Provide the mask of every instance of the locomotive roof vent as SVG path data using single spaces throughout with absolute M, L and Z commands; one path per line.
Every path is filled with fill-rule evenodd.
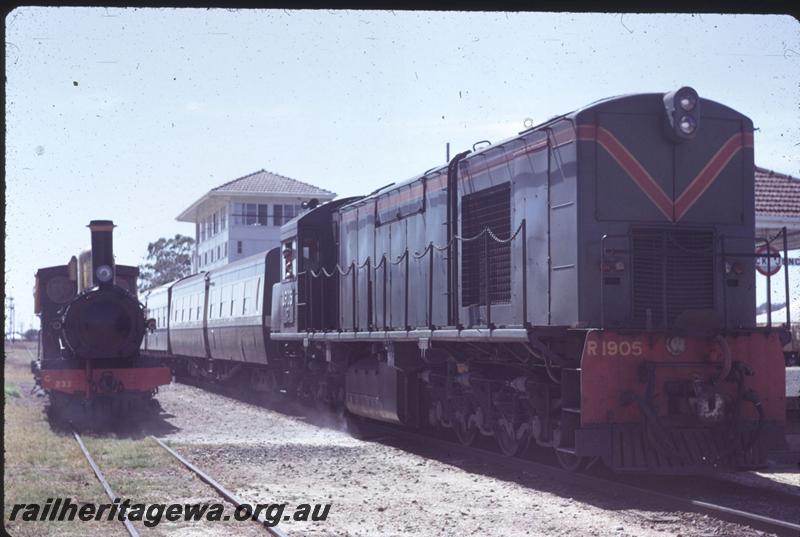
M 667 130 L 669 136 L 673 141 L 678 142 L 691 139 L 694 137 L 699 126 L 699 97 L 696 91 L 692 88 L 687 86 L 665 94 L 663 100 L 669 128 Z

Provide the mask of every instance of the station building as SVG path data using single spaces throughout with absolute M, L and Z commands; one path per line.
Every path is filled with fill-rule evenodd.
M 333 199 L 336 194 L 310 184 L 261 169 L 223 184 L 210 190 L 177 216 L 177 221 L 195 223 L 195 251 L 193 257 L 192 272 L 207 271 L 244 257 L 279 246 L 279 227 L 299 214 L 302 209 L 301 204 L 315 198 L 321 203 Z
M 755 188 L 756 236 L 764 238 L 773 237 L 779 233 L 782 227 L 787 227 L 788 249 L 800 249 L 800 178 L 756 166 L 755 171 Z

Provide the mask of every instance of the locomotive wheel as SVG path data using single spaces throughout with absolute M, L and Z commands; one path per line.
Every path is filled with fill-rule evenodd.
M 496 424 L 494 431 L 494 435 L 497 442 L 498 446 L 503 454 L 509 457 L 513 457 L 519 454 L 523 448 L 527 446 L 527 436 L 518 439 L 514 425 L 505 418 L 500 418 Z
M 465 446 L 470 446 L 474 441 L 478 432 L 478 428 L 470 419 L 471 414 L 462 414 L 455 417 L 453 426 L 457 437 L 460 443 Z

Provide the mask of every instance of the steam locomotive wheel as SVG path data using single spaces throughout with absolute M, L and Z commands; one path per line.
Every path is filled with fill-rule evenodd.
M 457 437 L 460 443 L 465 446 L 470 446 L 474 441 L 478 432 L 478 428 L 470 418 L 472 416 L 472 412 L 464 412 L 460 411 L 456 413 L 453 425 Z
M 520 453 L 527 444 L 527 435 L 521 438 L 517 434 L 517 429 L 512 422 L 508 421 L 506 417 L 500 417 L 496 423 L 494 431 L 494 435 L 497 442 L 498 446 L 503 454 L 509 457 L 513 457 Z

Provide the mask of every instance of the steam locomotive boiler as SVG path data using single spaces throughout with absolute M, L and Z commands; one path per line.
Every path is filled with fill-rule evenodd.
M 71 421 L 103 420 L 145 407 L 160 386 L 171 382 L 171 371 L 154 359 L 140 356 L 139 348 L 148 324 L 136 295 L 137 267 L 115 264 L 113 253 L 113 222 L 105 220 L 94 220 L 89 225 L 91 232 L 91 250 L 81 253 L 78 259 L 74 257 L 65 265 L 43 268 L 37 271 L 35 289 L 35 310 L 41 321 L 39 356 L 31 367 L 36 381 L 50 396 L 52 408 Z

